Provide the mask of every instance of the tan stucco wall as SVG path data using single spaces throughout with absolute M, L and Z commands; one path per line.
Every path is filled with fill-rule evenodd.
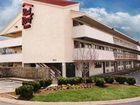
M 59 8 L 54 6 L 42 4 L 43 3 L 31 2 L 34 4 L 33 11 L 34 13 L 32 27 L 29 29 L 23 30 L 23 63 L 39 63 L 58 62 L 71 62 L 72 60 L 73 47 L 72 34 L 72 20 L 70 14 L 70 9 L 78 10 L 79 9 L 78 5 L 72 6 L 74 7 L 69 7 L 69 9 L 65 8 Z
M 12 33 L 15 32 L 13 33 L 21 31 L 23 29 L 22 26 L 21 21 L 22 13 L 19 13 L 15 18 L 15 19 L 11 21 L 5 29 L 0 32 L 0 35 L 5 35 L 9 33 Z

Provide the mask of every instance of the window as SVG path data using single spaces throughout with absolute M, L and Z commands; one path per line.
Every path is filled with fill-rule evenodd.
M 95 64 L 95 68 L 101 68 L 102 67 L 102 63 L 100 62 L 96 62 Z
M 81 43 L 81 48 L 84 48 L 85 46 L 85 44 L 81 42 L 80 45 Z
M 92 45 L 90 44 L 85 44 L 86 48 L 92 48 Z
M 109 51 L 109 47 L 106 47 L 106 51 Z
M 73 21 L 73 26 L 77 26 L 82 25 L 84 24 L 78 21 L 73 20 L 75 21 Z
M 95 45 L 95 49 L 98 49 L 98 47 L 99 46 Z
M 111 62 L 111 66 L 114 66 L 114 62 Z
M 127 65 L 130 63 L 127 61 L 124 63 Z
M 120 61 L 120 65 L 123 65 L 123 61 Z
M 109 67 L 109 62 L 106 62 L 106 67 Z
M 120 61 L 119 62 L 118 60 L 117 65 L 120 66 Z
M 104 47 L 103 46 L 99 46 L 99 49 L 104 50 Z
M 78 41 L 74 41 L 74 48 L 80 48 L 80 43 Z
M 97 49 L 104 50 L 105 48 L 103 46 L 95 45 L 95 49 Z

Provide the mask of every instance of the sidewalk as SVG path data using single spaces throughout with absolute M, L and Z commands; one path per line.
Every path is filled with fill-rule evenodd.
M 127 103 L 131 102 L 140 101 L 140 97 L 132 98 L 117 100 L 105 101 L 101 101 L 87 102 L 39 102 L 25 101 L 10 99 L 0 97 L 0 102 L 4 102 L 13 104 L 24 105 L 102 105 L 111 104 L 109 105 L 118 104 Z

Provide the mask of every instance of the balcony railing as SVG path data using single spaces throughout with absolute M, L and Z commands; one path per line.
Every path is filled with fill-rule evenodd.
M 114 55 L 115 54 L 111 51 L 100 50 L 91 48 L 75 48 L 74 51 L 74 60 L 115 60 Z
M 138 45 L 128 43 L 124 41 L 118 40 L 120 39 L 113 38 L 114 40 L 114 44 L 122 46 L 136 50 L 138 49 L 137 46 Z
M 20 38 L 14 38 L 0 41 L 0 48 L 13 47 L 17 46 L 21 46 L 22 44 L 22 37 L 18 37 Z
M 138 60 L 140 60 L 140 55 L 138 55 Z
M 115 51 L 114 56 L 115 54 L 115 59 L 130 59 L 137 60 L 137 58 L 138 58 L 136 54 L 124 53 L 116 53 Z
M 4 63 L 9 62 L 22 62 L 22 54 L 7 54 L 5 55 L 0 55 L 0 62 Z
M 78 26 L 74 26 L 73 29 L 73 38 L 87 37 L 93 39 L 95 39 L 110 43 L 114 43 L 113 40 L 113 36 L 100 30 L 96 29 L 96 28 L 85 25 L 80 25 Z

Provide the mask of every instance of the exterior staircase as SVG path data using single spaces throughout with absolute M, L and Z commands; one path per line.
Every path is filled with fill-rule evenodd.
M 49 68 L 49 70 L 50 78 L 53 79 L 53 84 L 57 84 L 57 78 L 60 77 L 61 77 L 61 71 L 56 68 L 56 67 L 52 65 L 48 65 L 44 63 L 38 63 L 36 64 L 40 67 Z

